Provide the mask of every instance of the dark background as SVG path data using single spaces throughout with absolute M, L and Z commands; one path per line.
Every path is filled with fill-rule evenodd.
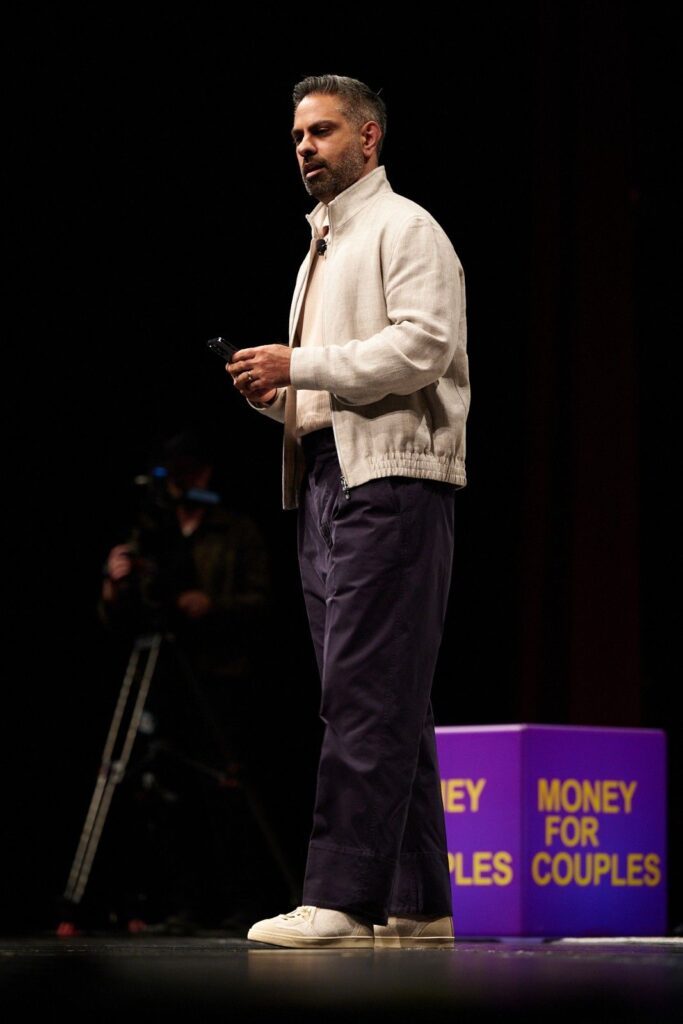
M 674 711 L 678 523 L 671 508 L 678 452 L 673 413 L 680 378 L 677 249 L 673 223 L 679 46 L 663 5 L 527 2 L 514 6 L 452 4 L 449 25 L 423 15 L 374 21 L 356 9 L 275 17 L 271 12 L 175 14 L 145 5 L 128 14 L 39 12 L 8 27 L 11 183 L 5 195 L 10 244 L 5 436 L 6 572 L 4 874 L 6 928 L 52 928 L 95 776 L 123 665 L 96 618 L 102 563 L 135 514 L 134 475 L 147 470 L 162 438 L 194 421 L 208 422 L 223 448 L 232 502 L 253 516 L 267 537 L 274 582 L 273 611 L 263 645 L 265 802 L 297 876 L 303 869 L 318 740 L 317 688 L 295 561 L 295 515 L 280 510 L 280 428 L 243 405 L 204 339 L 220 333 L 243 344 L 285 341 L 291 287 L 307 245 L 309 200 L 300 182 L 290 139 L 292 87 L 302 76 L 330 71 L 359 77 L 383 93 L 390 116 L 383 158 L 392 188 L 428 207 L 449 234 L 466 270 L 473 398 L 468 437 L 469 487 L 459 495 L 454 586 L 434 697 L 438 724 L 533 722 L 664 728 L 669 735 L 671 858 L 681 856 L 680 718 Z M 683 921 L 680 879 L 671 871 L 670 925 Z

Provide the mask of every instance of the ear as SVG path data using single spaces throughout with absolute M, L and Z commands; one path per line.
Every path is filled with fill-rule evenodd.
M 368 121 L 362 125 L 360 132 L 364 155 L 369 158 L 375 152 L 382 135 L 381 129 L 379 125 L 376 121 Z

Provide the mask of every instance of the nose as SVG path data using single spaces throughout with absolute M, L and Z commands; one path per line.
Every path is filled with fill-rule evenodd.
M 297 155 L 303 160 L 317 152 L 312 135 L 305 134 L 296 146 Z

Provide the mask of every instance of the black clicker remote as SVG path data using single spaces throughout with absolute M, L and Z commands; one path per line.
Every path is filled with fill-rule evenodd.
M 232 362 L 234 354 L 238 350 L 238 346 L 231 343 L 222 337 L 216 337 L 207 340 L 207 347 L 227 362 Z

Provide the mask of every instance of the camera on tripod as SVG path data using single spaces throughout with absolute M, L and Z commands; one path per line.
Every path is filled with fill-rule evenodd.
M 204 435 L 185 433 L 164 444 L 163 456 L 145 473 L 131 478 L 134 526 L 123 541 L 111 549 L 106 563 L 99 605 L 101 619 L 131 646 L 93 793 L 64 894 L 67 913 L 72 913 L 82 899 L 114 794 L 123 780 L 144 790 L 145 801 L 150 792 L 143 779 L 179 781 L 182 792 L 201 793 L 201 800 L 178 800 L 173 821 L 165 808 L 158 818 L 171 833 L 183 821 L 184 807 L 206 806 L 213 817 L 207 823 L 229 852 L 233 848 L 230 830 L 243 831 L 245 820 L 256 829 L 292 890 L 291 874 L 244 770 L 242 739 L 254 682 L 251 654 L 266 606 L 269 580 L 266 551 L 256 525 L 245 515 L 227 506 L 212 486 L 221 462 Z M 170 850 L 191 842 L 192 831 L 172 839 Z M 203 890 L 207 870 L 203 865 L 198 891 Z M 153 730 L 146 729 L 147 717 L 153 720 Z M 136 808 L 143 806 L 135 790 Z
M 175 601 L 179 590 L 194 588 L 195 569 L 181 538 L 190 534 L 208 510 L 221 505 L 221 497 L 216 491 L 194 485 L 198 479 L 203 482 L 209 476 L 198 459 L 177 456 L 169 465 L 155 464 L 148 473 L 135 476 L 137 513 L 135 525 L 128 540 L 112 550 L 104 567 L 104 576 L 108 582 L 101 610 L 103 619 L 111 626 L 139 633 L 176 628 Z

